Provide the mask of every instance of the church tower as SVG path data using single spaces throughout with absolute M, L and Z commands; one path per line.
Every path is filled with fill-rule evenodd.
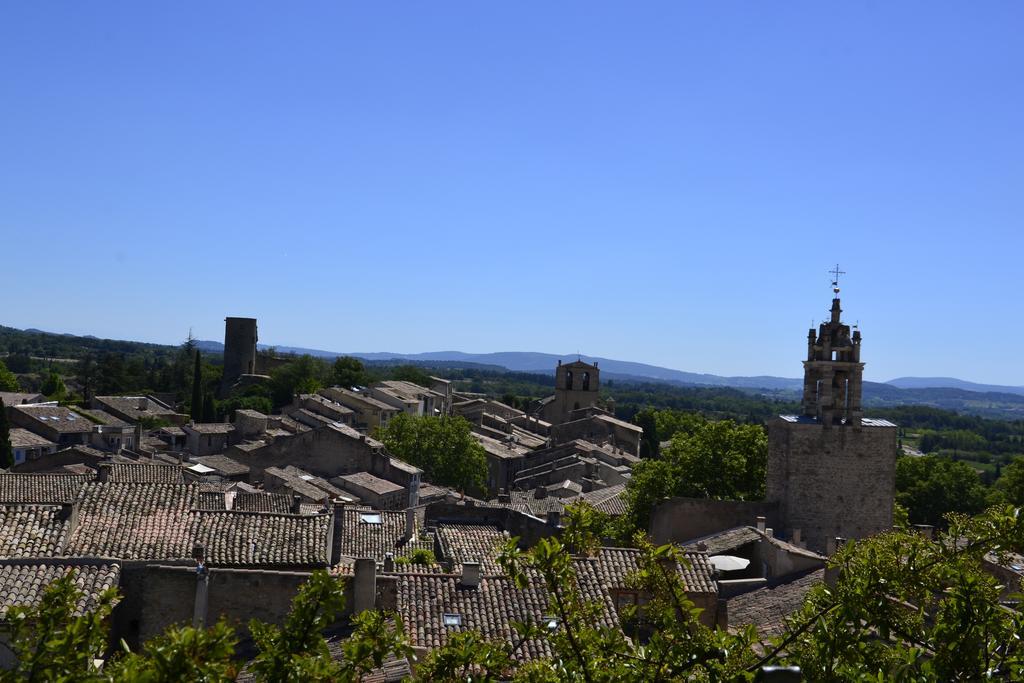
M 573 411 L 597 405 L 599 397 L 600 373 L 598 365 L 586 363 L 579 359 L 574 362 L 564 364 L 559 360 L 555 372 L 555 394 L 542 405 L 541 417 L 555 425 L 569 421 Z
M 861 360 L 861 333 L 842 322 L 838 278 L 842 273 L 837 266 L 833 274 L 833 297 L 829 321 L 808 332 L 801 411 L 800 415 L 783 415 L 769 423 L 769 448 L 766 498 L 779 506 L 779 518 L 783 521 L 786 536 L 798 530 L 810 549 L 824 553 L 833 538 L 862 538 L 891 528 L 895 490 L 895 464 L 897 453 L 897 426 L 888 421 L 864 418 L 862 409 L 863 367 Z

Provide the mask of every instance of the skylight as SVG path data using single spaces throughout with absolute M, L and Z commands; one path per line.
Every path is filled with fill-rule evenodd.
M 457 614 L 443 614 L 443 622 L 446 627 L 458 627 L 462 625 L 462 619 L 461 615 Z
M 370 524 L 382 524 L 382 517 L 380 513 L 362 513 L 360 516 L 362 522 Z

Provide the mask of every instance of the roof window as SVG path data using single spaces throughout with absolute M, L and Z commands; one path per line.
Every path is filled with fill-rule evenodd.
M 443 622 L 446 627 L 460 627 L 462 624 L 462 616 L 458 614 L 443 614 Z
M 374 524 L 382 524 L 382 517 L 380 513 L 360 513 L 360 518 L 363 523 Z

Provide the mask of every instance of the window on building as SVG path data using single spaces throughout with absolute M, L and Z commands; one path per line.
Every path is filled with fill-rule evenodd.
M 572 371 L 566 371 L 565 378 L 565 388 L 571 390 L 573 387 L 573 375 Z
M 583 375 L 582 389 L 585 391 L 590 391 L 590 377 L 589 372 L 584 372 Z

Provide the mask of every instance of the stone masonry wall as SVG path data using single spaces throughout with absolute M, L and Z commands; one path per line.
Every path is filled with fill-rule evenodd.
M 894 427 L 854 427 L 791 423 L 777 419 L 769 425 L 769 453 L 767 487 L 767 499 L 778 503 L 786 537 L 795 529 L 800 529 L 809 549 L 824 552 L 829 537 L 862 538 L 891 528 L 895 489 L 896 431 Z

